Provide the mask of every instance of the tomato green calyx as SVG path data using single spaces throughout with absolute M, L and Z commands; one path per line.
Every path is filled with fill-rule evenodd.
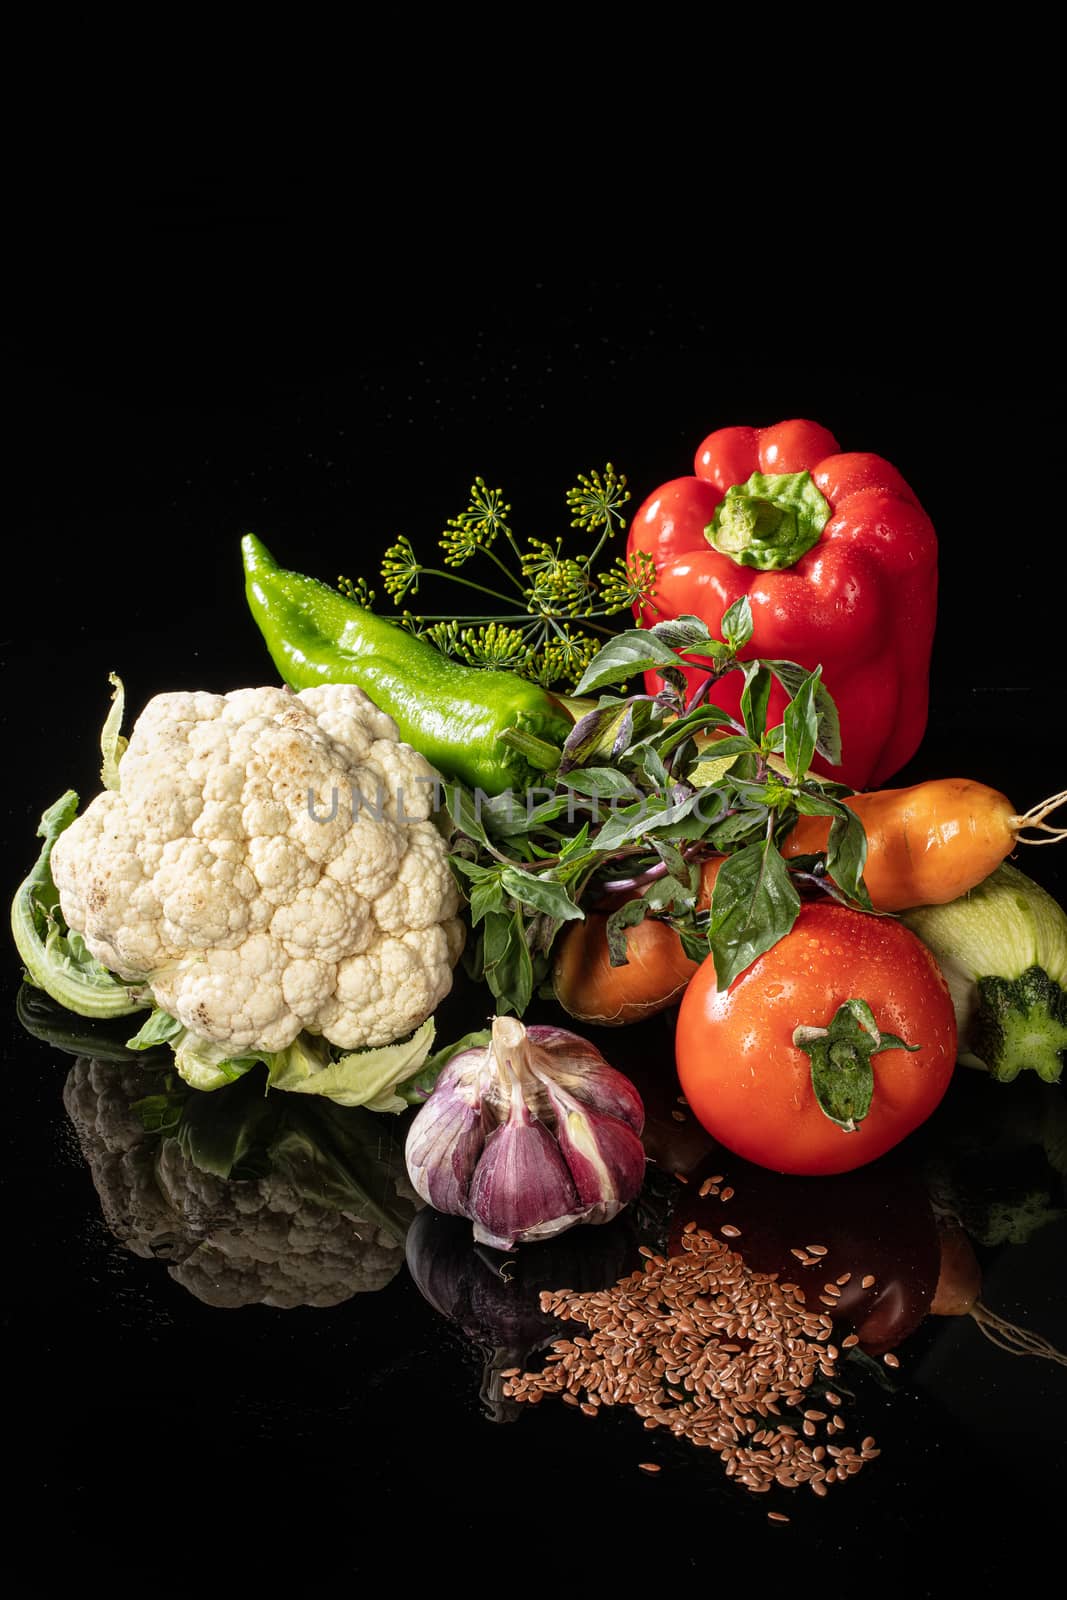
M 765 570 L 777 570 L 790 567 L 817 542 L 831 514 L 831 506 L 816 487 L 808 471 L 790 474 L 766 475 L 755 471 L 745 483 L 730 487 L 704 532 L 711 546 L 740 565 Z
M 820 1107 L 826 1116 L 846 1132 L 855 1132 L 870 1109 L 874 1085 L 871 1057 L 880 1051 L 902 1048 L 914 1053 L 920 1048 L 894 1035 L 880 1033 L 869 1003 L 861 999 L 850 999 L 839 1008 L 828 1027 L 800 1026 L 794 1032 L 793 1043 L 810 1057 L 813 1089 Z

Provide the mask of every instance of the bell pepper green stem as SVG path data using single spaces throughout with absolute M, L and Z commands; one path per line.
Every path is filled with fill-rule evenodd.
M 780 570 L 794 565 L 818 540 L 831 514 L 829 504 L 812 481 L 809 471 L 791 474 L 769 475 L 754 472 L 746 482 L 729 488 L 705 534 L 714 548 L 738 564 L 762 570 Z

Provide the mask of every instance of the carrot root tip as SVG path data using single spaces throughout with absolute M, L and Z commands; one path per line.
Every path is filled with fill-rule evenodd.
M 1055 827 L 1044 820 L 1067 802 L 1067 789 L 1037 803 L 1026 812 L 1009 818 L 1009 824 L 1015 832 L 1019 843 L 1038 845 L 1054 843 L 1067 838 L 1067 827 Z M 1029 828 L 1047 836 L 1042 838 L 1024 837 L 1025 833 Z

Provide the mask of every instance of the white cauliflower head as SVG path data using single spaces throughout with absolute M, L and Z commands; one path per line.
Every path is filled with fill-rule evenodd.
M 323 685 L 295 693 L 279 687 L 157 695 L 142 711 L 120 762 L 120 789 L 102 792 L 56 841 L 50 861 L 63 915 L 99 961 L 125 979 L 147 983 L 158 1005 L 196 1034 L 238 1052 L 283 1050 L 305 1029 L 346 1050 L 386 1045 L 418 1028 L 448 992 L 463 938 L 446 844 L 432 821 L 436 774 L 423 757 L 399 740 L 396 724 L 353 685 Z

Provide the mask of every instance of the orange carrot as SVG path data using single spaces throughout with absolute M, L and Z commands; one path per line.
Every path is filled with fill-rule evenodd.
M 906 788 L 871 791 L 846 798 L 843 803 L 859 816 L 866 832 L 868 854 L 863 876 L 874 909 L 889 912 L 950 902 L 983 881 L 1021 843 L 1050 843 L 1067 837 L 1067 829 L 1051 827 L 1044 819 L 1067 800 L 1067 790 L 1019 815 L 1007 796 L 981 783 L 965 779 L 947 778 L 932 780 Z M 803 816 L 782 843 L 782 854 L 788 857 L 817 854 L 827 849 L 830 818 Z

